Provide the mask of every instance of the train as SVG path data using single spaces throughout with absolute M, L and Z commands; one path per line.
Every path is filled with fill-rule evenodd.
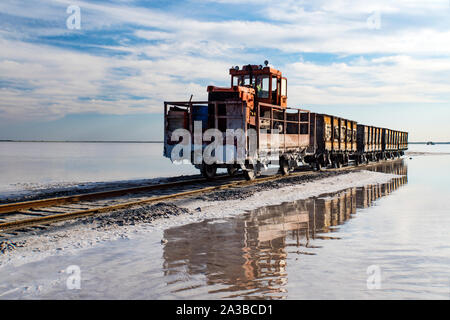
M 253 180 L 273 164 L 277 165 L 280 172 L 285 175 L 298 168 L 308 166 L 318 170 L 329 167 L 339 168 L 353 163 L 357 165 L 371 162 L 398 158 L 403 156 L 408 147 L 408 132 L 362 124 L 356 121 L 333 115 L 312 112 L 301 108 L 292 108 L 287 106 L 287 78 L 265 61 L 265 65 L 248 65 L 232 67 L 229 71 L 231 78 L 230 87 L 207 86 L 208 101 L 200 101 L 186 101 L 164 102 L 164 148 L 163 155 L 175 162 L 187 162 L 192 164 L 207 178 L 213 178 L 217 173 L 217 169 L 224 168 L 231 177 L 241 170 L 247 180 Z

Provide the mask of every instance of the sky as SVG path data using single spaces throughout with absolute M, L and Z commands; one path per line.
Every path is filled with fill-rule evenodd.
M 195 100 L 207 100 L 206 85 L 229 86 L 229 68 L 237 65 L 262 64 L 265 59 L 288 78 L 288 106 L 341 116 L 366 124 L 410 131 L 410 141 L 450 141 L 450 0 L 421 1 L 415 0 L 391 1 L 331 0 L 327 1 L 211 0 L 162 1 L 120 0 L 107 1 L 43 0 L 39 1 L 1 0 L 0 5 L 0 139 L 71 140 L 163 140 L 163 101 L 186 100 L 193 94 Z

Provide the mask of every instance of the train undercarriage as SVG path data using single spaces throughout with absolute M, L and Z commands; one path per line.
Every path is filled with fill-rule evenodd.
M 274 167 L 278 166 L 277 174 L 287 175 L 296 170 L 309 169 L 320 171 L 329 168 L 340 168 L 352 165 L 356 166 L 384 161 L 393 160 L 400 158 L 404 155 L 404 151 L 390 151 L 388 152 L 370 152 L 361 154 L 359 153 L 346 153 L 348 152 L 336 153 L 331 152 L 317 155 L 305 155 L 305 153 L 291 153 L 281 155 L 276 162 L 270 159 L 251 161 L 247 161 L 241 164 L 213 164 L 209 165 L 204 163 L 195 167 L 200 170 L 201 174 L 205 177 L 211 179 L 215 177 L 219 168 L 226 169 L 229 176 L 233 177 L 241 172 L 247 180 L 252 180 L 265 173 L 270 174 L 274 173 Z M 273 167 L 271 172 L 269 166 Z

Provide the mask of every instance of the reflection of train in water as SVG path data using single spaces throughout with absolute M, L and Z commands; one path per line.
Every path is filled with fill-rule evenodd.
M 360 124 L 355 121 L 333 115 L 321 114 L 294 108 L 287 108 L 287 80 L 280 71 L 267 65 L 247 65 L 242 68 L 237 67 L 230 69 L 231 81 L 230 87 L 208 86 L 208 101 L 164 102 L 164 156 L 174 160 L 184 159 L 194 164 L 206 177 L 211 178 L 216 174 L 217 168 L 226 168 L 231 176 L 240 168 L 248 180 L 252 179 L 263 171 L 271 161 L 278 161 L 281 173 L 286 174 L 298 167 L 307 164 L 318 169 L 329 166 L 339 167 L 353 160 L 356 165 L 365 162 L 401 157 L 408 148 L 408 133 L 400 131 Z M 213 156 L 206 162 L 204 155 L 211 145 L 221 146 L 212 152 Z M 187 133 L 181 136 L 182 131 Z
M 206 285 L 211 286 L 208 294 L 230 298 L 237 296 L 283 298 L 287 296 L 285 287 L 288 275 L 286 268 L 289 254 L 317 254 L 316 248 L 311 240 L 333 238 L 324 235 L 348 220 L 360 209 L 369 207 L 376 200 L 389 194 L 407 182 L 407 167 L 401 161 L 381 165 L 379 170 L 391 173 L 402 174 L 386 184 L 347 189 L 336 193 L 274 206 L 264 207 L 225 221 L 205 221 L 164 230 L 164 236 L 168 241 L 164 248 L 165 272 L 167 276 L 187 273 L 193 277 L 200 275 L 206 277 Z

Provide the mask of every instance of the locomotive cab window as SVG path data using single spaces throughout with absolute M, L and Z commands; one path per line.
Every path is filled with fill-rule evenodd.
M 281 96 L 287 96 L 287 81 L 284 77 L 282 80 L 281 78 Z
M 279 89 L 278 91 L 279 85 L 279 83 L 277 77 L 272 77 L 271 91 L 272 93 L 272 104 L 277 104 L 278 102 L 278 95 Z
M 257 92 L 257 97 L 260 98 L 265 99 L 269 98 L 269 76 L 261 76 L 257 78 L 256 82 L 256 86 L 255 88 Z
M 241 86 L 254 86 L 255 84 L 255 77 L 251 77 L 251 79 L 249 75 L 246 75 L 242 76 L 236 76 L 236 85 Z

